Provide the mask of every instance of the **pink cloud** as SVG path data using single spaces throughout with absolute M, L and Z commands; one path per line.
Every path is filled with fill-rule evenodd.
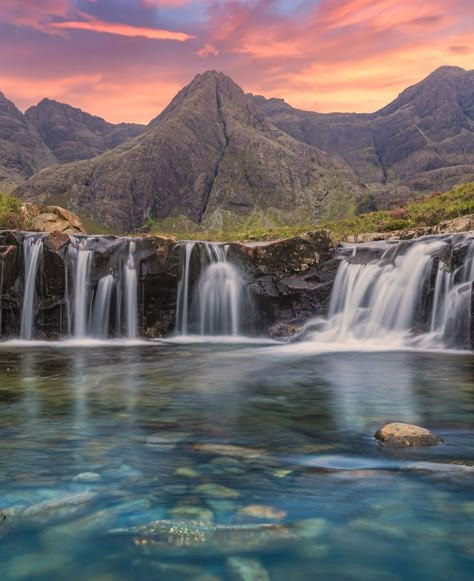
M 133 26 L 125 24 L 111 23 L 90 19 L 85 21 L 66 21 L 50 23 L 50 28 L 65 30 L 81 30 L 118 35 L 128 37 L 140 37 L 157 40 L 171 40 L 183 42 L 191 39 L 194 37 L 185 33 L 153 28 Z

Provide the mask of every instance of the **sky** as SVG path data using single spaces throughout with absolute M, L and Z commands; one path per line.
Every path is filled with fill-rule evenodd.
M 387 104 L 405 88 L 417 82 L 441 65 L 456 65 L 468 69 L 474 68 L 474 0 L 111 0 L 0 0 L 0 90 L 22 110 L 46 97 L 68 103 L 113 122 L 121 121 L 147 123 L 163 109 L 175 94 L 197 74 L 209 69 L 221 71 L 232 77 L 245 91 L 270 97 L 281 97 L 295 107 L 323 112 L 338 111 L 372 112 Z

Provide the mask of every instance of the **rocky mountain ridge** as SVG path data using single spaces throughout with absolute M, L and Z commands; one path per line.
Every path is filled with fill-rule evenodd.
M 249 100 L 275 125 L 297 139 L 320 148 L 332 155 L 341 155 L 373 193 L 376 207 L 382 208 L 404 200 L 413 192 L 430 192 L 447 189 L 456 183 L 471 181 L 474 177 L 474 70 L 468 71 L 458 67 L 441 67 L 420 82 L 402 92 L 392 103 L 372 114 L 344 113 L 323 114 L 295 109 L 281 99 L 266 99 L 260 96 L 248 95 Z
M 253 216 L 272 224 L 316 223 L 320 218 L 341 218 L 356 212 L 403 205 L 416 192 L 446 191 L 455 183 L 474 180 L 474 72 L 455 67 L 441 67 L 421 82 L 403 91 L 392 103 L 372 114 L 343 113 L 323 114 L 296 110 L 282 100 L 247 95 L 228 77 L 213 70 L 196 76 L 147 127 L 130 124 L 113 125 L 72 107 L 46 99 L 22 115 L 10 102 L 9 108 L 0 102 L 0 183 L 20 184 L 16 194 L 27 201 L 60 205 L 100 223 L 124 231 L 136 230 L 153 221 L 182 219 L 216 229 Z M 72 163 L 53 165 L 58 161 Z

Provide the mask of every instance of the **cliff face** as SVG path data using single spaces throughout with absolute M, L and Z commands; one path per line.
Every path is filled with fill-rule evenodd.
M 274 124 L 297 139 L 325 150 L 330 154 L 342 156 L 358 175 L 375 193 L 379 207 L 396 203 L 398 198 L 402 199 L 411 191 L 426 191 L 445 190 L 456 183 L 473 180 L 474 174 L 474 72 L 455 67 L 442 67 L 417 84 L 407 89 L 389 105 L 373 114 L 321 114 L 294 109 L 282 100 L 249 96 L 250 101 Z
M 145 126 L 134 124 L 121 123 L 116 125 L 107 122 L 102 118 L 88 114 L 77 108 L 49 99 L 44 99 L 37 105 L 29 108 L 25 113 L 25 117 L 37 130 L 44 141 L 60 162 L 69 162 L 92 158 L 110 149 L 114 148 L 124 141 L 143 133 Z
M 233 81 L 224 75 L 211 71 L 197 77 L 177 95 L 161 115 L 151 122 L 145 133 L 94 159 L 45 170 L 18 190 L 18 195 L 28 200 L 62 204 L 72 211 L 84 210 L 97 221 L 127 231 L 140 228 L 149 217 L 160 219 L 172 215 L 183 215 L 199 223 L 219 208 L 238 213 L 249 213 L 255 208 L 275 208 L 290 211 L 301 207 L 316 221 L 330 201 L 344 195 L 351 204 L 363 193 L 362 185 L 350 167 L 342 160 L 332 158 L 317 148 L 301 143 L 271 125 L 248 104 L 245 94 Z
M 6 189 L 24 181 L 40 170 L 57 162 L 56 158 L 44 142 L 33 125 L 28 120 L 4 95 L 0 92 L 0 189 Z

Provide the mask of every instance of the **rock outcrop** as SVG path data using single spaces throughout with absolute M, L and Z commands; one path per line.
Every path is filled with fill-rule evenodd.
M 281 99 L 266 99 L 262 97 L 249 96 L 250 101 L 260 108 L 270 122 L 297 139 L 320 148 L 332 155 L 341 155 L 368 187 L 373 195 L 373 201 L 367 200 L 365 209 L 373 209 L 373 205 L 382 208 L 402 203 L 415 191 L 427 191 L 446 190 L 457 183 L 471 181 L 474 177 L 474 107 L 472 97 L 474 90 L 474 70 L 467 71 L 458 67 L 441 67 L 419 83 L 405 90 L 392 103 L 372 114 L 340 113 L 322 114 L 294 109 Z
M 218 209 L 230 210 L 237 214 L 249 214 L 256 208 L 285 210 L 289 213 L 303 208 L 311 221 L 317 221 L 331 204 L 344 199 L 352 207 L 364 192 L 363 186 L 347 163 L 316 148 L 302 143 L 270 124 L 249 104 L 243 90 L 222 73 L 210 71 L 197 77 L 174 98 L 170 104 L 148 127 L 145 133 L 93 159 L 50 168 L 38 174 L 16 192 L 20 198 L 37 203 L 60 204 L 75 212 L 81 210 L 99 222 L 127 231 L 139 229 L 149 218 L 160 219 L 169 216 L 183 215 L 195 222 L 202 222 Z
M 36 232 L 72 234 L 86 234 L 85 229 L 80 219 L 73 213 L 58 206 L 39 206 L 27 203 L 21 205 L 20 212 L 21 229 Z
M 384 426 L 377 431 L 374 437 L 378 441 L 385 446 L 390 447 L 420 447 L 436 445 L 442 443 L 441 439 L 429 430 L 418 426 L 402 423 L 391 423 Z
M 144 132 L 146 126 L 126 123 L 114 124 L 110 123 L 99 117 L 91 115 L 69 105 L 48 99 L 44 99 L 37 105 L 29 108 L 25 113 L 25 117 L 37 130 L 44 141 L 60 162 L 69 162 L 92 158 L 106 151 L 114 148 L 123 142 Z

